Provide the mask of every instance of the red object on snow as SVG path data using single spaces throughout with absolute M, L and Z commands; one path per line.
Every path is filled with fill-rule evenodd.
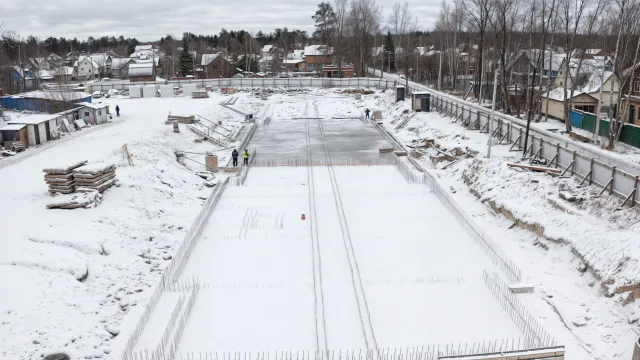
M 306 219 L 305 214 L 302 214 L 301 217 L 302 220 L 305 220 Z

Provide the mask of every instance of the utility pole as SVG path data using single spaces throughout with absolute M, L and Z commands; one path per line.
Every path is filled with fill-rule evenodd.
M 491 149 L 493 141 L 493 124 L 495 113 L 495 106 L 496 102 L 497 88 L 499 74 L 499 70 L 497 67 L 495 70 L 495 75 L 494 79 L 492 107 L 488 125 L 489 131 L 488 147 L 487 154 L 487 158 L 491 158 Z
M 439 64 L 438 83 L 438 91 L 441 91 L 442 75 L 442 51 L 440 51 L 439 56 Z
M 596 140 L 596 142 L 597 146 L 600 142 L 599 132 L 600 118 L 601 107 L 603 91 L 604 83 L 604 77 L 605 65 L 607 56 L 603 56 L 603 63 L 601 73 L 601 83 L 599 91 L 598 103 L 596 112 L 595 121 L 595 125 L 594 140 Z

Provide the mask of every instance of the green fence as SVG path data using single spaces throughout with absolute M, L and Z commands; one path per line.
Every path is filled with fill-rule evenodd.
M 624 124 L 620 139 L 620 141 L 629 145 L 640 148 L 640 127 L 629 124 Z M 582 121 L 576 123 L 581 123 L 581 128 L 590 132 L 595 132 L 595 127 L 596 115 L 589 113 L 573 110 L 572 112 L 572 116 L 582 116 Z M 600 119 L 599 136 L 608 137 L 609 133 L 609 121 Z

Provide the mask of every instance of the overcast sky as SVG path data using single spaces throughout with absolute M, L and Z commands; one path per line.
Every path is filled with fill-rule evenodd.
M 48 36 L 84 39 L 90 36 L 116 36 L 135 37 L 142 41 L 156 40 L 167 34 L 180 35 L 186 31 L 198 34 L 217 34 L 221 29 L 271 32 L 276 28 L 302 29 L 312 33 L 313 25 L 312 17 L 320 0 L 246 0 L 242 1 L 166 0 L 83 1 L 79 0 L 0 0 L 0 21 L 6 29 L 15 30 L 22 37 L 33 35 L 43 40 Z M 440 0 L 415 0 L 409 4 L 421 30 L 431 30 L 440 8 Z M 377 0 L 384 10 L 384 25 L 394 0 Z

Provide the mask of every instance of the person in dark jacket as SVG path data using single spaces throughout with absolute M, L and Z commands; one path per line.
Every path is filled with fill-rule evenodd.
M 232 153 L 233 162 L 233 166 L 236 167 L 238 164 L 238 158 L 239 154 L 237 150 L 235 148 Z
M 248 162 L 250 154 L 248 150 L 249 149 L 245 149 L 244 153 L 243 151 L 243 156 L 244 160 L 243 160 L 244 165 L 248 165 Z
M 115 108 L 116 112 L 118 118 L 120 115 L 120 109 L 118 105 L 117 104 Z
M 369 118 L 370 110 L 367 108 L 365 111 L 366 116 L 367 120 Z

